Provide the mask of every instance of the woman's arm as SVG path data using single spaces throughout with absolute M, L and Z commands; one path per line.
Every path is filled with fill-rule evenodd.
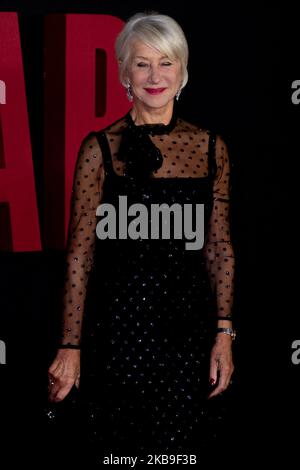
M 231 319 L 232 315 L 234 284 L 234 253 L 231 241 L 229 217 L 229 207 L 230 199 L 229 190 L 230 168 L 228 152 L 227 146 L 218 135 L 216 141 L 215 155 L 217 170 L 215 177 L 213 188 L 213 207 L 208 229 L 204 250 L 207 262 L 207 267 L 210 278 L 212 289 L 215 296 L 216 312 L 216 317 L 223 317 L 220 320 L 216 319 L 217 327 L 224 328 L 232 328 L 232 323 Z M 211 385 L 216 385 L 216 387 L 210 395 L 210 397 L 216 395 L 226 389 L 229 384 L 233 369 L 231 349 L 232 338 L 228 335 L 224 333 L 217 333 L 215 342 L 211 356 L 211 364 L 210 373 Z
M 91 133 L 81 144 L 75 168 L 71 201 L 71 206 L 66 253 L 66 274 L 64 283 L 63 306 L 63 316 L 61 338 L 57 355 L 49 369 L 49 397 L 51 401 L 60 401 L 68 394 L 74 384 L 79 385 L 80 369 L 80 352 L 81 330 L 87 286 L 90 272 L 92 268 L 96 235 L 96 208 L 100 204 L 102 197 L 104 174 L 102 155 L 99 145 L 95 136 Z
M 92 268 L 96 235 L 96 210 L 101 201 L 104 177 L 102 154 L 95 136 L 90 134 L 83 142 L 80 149 L 76 165 L 74 176 L 71 203 L 71 212 L 68 233 L 66 264 L 66 271 L 63 300 L 63 323 L 61 344 L 64 348 L 69 345 L 80 346 L 81 334 L 81 329 L 86 291 L 90 272 Z

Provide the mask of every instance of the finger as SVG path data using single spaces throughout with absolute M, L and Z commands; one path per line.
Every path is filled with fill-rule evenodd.
M 62 375 L 64 370 L 64 365 L 63 361 L 59 360 L 60 361 L 55 361 L 49 369 L 49 373 L 55 378 L 56 378 Z
M 60 387 L 57 391 L 54 397 L 54 401 L 56 402 L 60 402 L 61 401 L 68 395 L 74 384 L 73 382 L 72 384 L 64 386 L 65 387 Z
M 209 382 L 210 385 L 212 386 L 216 384 L 218 376 L 218 364 L 216 360 L 214 359 L 213 359 L 210 364 Z
M 217 387 L 212 391 L 208 397 L 208 398 L 212 398 L 214 396 L 218 395 L 227 389 L 228 385 L 229 385 L 230 381 L 231 374 L 230 369 L 227 369 L 221 368 L 220 371 L 219 381 Z
M 58 360 L 54 360 L 50 366 L 48 370 L 48 373 L 51 374 L 55 373 L 56 370 L 58 366 L 59 361 Z
M 62 386 L 58 383 L 55 383 L 55 384 L 49 387 L 49 401 L 54 402 L 59 402 L 61 401 L 67 396 L 71 389 L 74 383 Z
M 226 390 L 231 383 L 231 380 L 234 369 L 234 367 L 232 363 L 230 366 L 228 366 L 224 367 L 224 378 L 225 382 L 224 386 Z
M 208 399 L 212 399 L 211 398 L 220 394 L 225 390 L 219 385 L 209 394 Z
M 211 398 L 217 395 L 218 395 L 224 391 L 225 389 L 224 383 L 219 381 L 219 382 L 215 389 L 209 394 L 208 398 Z
M 48 389 L 48 397 L 50 401 L 56 401 L 56 396 L 59 391 L 63 386 L 64 384 L 61 379 L 49 374 Z
M 54 398 L 57 392 L 59 385 L 57 381 L 53 375 L 49 373 L 48 378 L 48 397 L 49 401 L 54 401 Z
M 54 402 L 55 400 L 56 395 L 58 390 L 58 386 L 56 385 L 49 384 L 48 389 L 48 398 L 50 402 Z
M 79 388 L 80 382 L 80 376 L 78 376 L 76 380 L 74 386 L 75 384 L 76 388 Z

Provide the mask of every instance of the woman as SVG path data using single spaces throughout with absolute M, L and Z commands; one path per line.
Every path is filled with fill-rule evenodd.
M 182 29 L 171 17 L 154 13 L 142 13 L 130 18 L 115 42 L 121 81 L 133 106 L 128 114 L 101 132 L 91 134 L 83 141 L 76 165 L 67 251 L 68 259 L 65 287 L 63 336 L 57 355 L 49 370 L 50 400 L 57 402 L 63 400 L 74 386 L 79 387 L 90 438 L 100 455 L 122 452 L 146 455 L 146 451 L 169 453 L 198 450 L 204 447 L 216 431 L 219 410 L 213 414 L 207 398 L 215 397 L 228 387 L 233 370 L 231 343 L 234 336 L 231 322 L 234 260 L 228 221 L 229 196 L 228 192 L 229 164 L 226 146 L 220 137 L 177 118 L 174 105 L 187 81 L 188 46 Z M 203 227 L 204 245 L 187 249 L 186 240 L 178 235 L 178 220 L 184 220 L 185 235 L 190 240 L 187 226 L 204 206 L 204 226 L 197 225 L 196 238 Z M 173 219 L 166 210 L 162 220 L 163 227 L 151 227 L 152 239 L 145 227 L 144 209 L 158 208 L 157 204 L 163 204 L 175 214 Z M 128 232 L 120 231 L 121 219 L 124 215 L 125 208 L 131 208 L 126 216 L 143 212 L 143 216 L 130 221 Z M 110 227 L 108 221 L 95 216 L 99 205 L 97 215 L 101 215 L 101 207 L 117 209 L 117 216 Z M 181 209 L 186 209 L 188 215 L 176 218 Z M 154 230 L 163 230 L 168 228 L 166 237 Z M 177 236 L 171 236 L 173 230 L 177 229 Z M 119 219 L 119 231 L 114 225 Z M 155 218 L 152 211 L 150 223 Z

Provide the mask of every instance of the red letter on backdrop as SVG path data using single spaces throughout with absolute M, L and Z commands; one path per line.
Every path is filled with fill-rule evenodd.
M 70 200 L 75 163 L 81 141 L 91 131 L 103 128 L 126 113 L 129 107 L 124 90 L 118 79 L 117 63 L 114 52 L 115 39 L 123 24 L 123 20 L 109 15 L 70 14 L 66 15 L 50 15 L 46 17 L 45 42 L 46 49 L 45 64 L 46 79 L 45 94 L 45 151 L 46 165 L 45 169 L 46 187 L 46 245 L 52 248 L 61 248 L 65 246 L 70 205 Z M 62 213 L 62 202 L 65 206 Z
M 0 104 L 0 233 L 0 249 L 18 251 L 33 251 L 41 249 L 38 215 L 32 158 L 28 118 L 27 112 L 25 86 L 17 13 L 0 13 L 0 78 L 5 84 L 5 103 Z

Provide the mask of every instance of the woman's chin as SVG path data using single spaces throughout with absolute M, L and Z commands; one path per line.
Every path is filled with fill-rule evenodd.
M 172 101 L 173 101 L 173 97 L 169 97 L 156 95 L 153 96 L 145 97 L 139 99 L 140 102 L 145 106 L 151 108 L 155 108 L 157 109 L 162 108 L 166 106 Z

